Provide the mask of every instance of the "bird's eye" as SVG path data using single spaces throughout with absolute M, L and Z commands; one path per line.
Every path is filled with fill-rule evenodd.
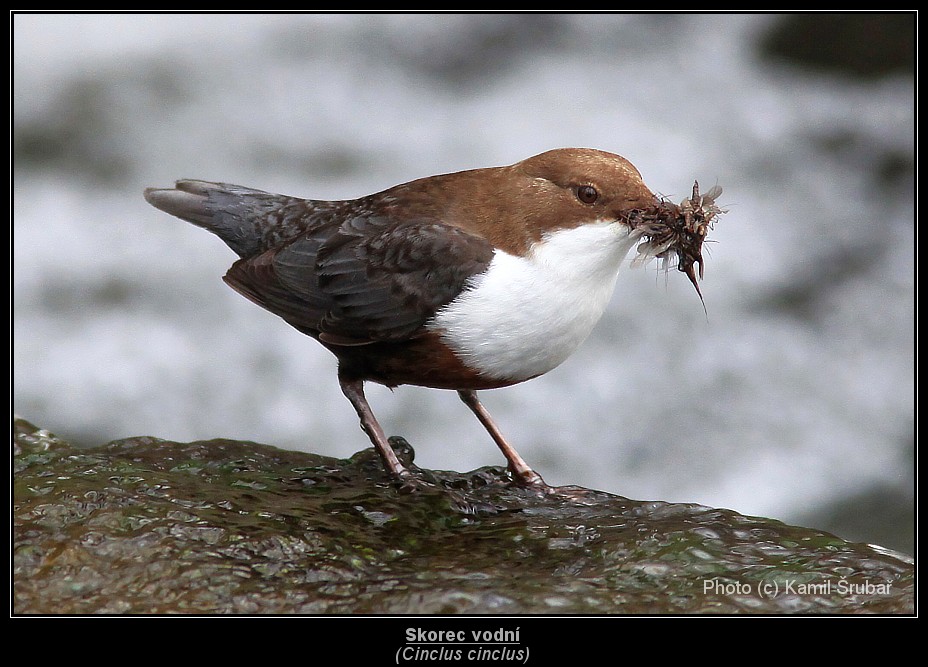
M 590 185 L 578 186 L 576 193 L 577 198 L 583 203 L 587 204 L 591 204 L 595 203 L 599 196 L 599 194 L 596 188 Z

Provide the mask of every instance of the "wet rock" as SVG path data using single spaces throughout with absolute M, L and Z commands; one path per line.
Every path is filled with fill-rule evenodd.
M 141 436 L 81 450 L 20 419 L 14 422 L 14 495 L 13 608 L 15 614 L 168 613 L 584 614 L 657 613 L 914 613 L 914 568 L 911 559 L 885 549 L 847 542 L 826 533 L 698 505 L 637 501 L 571 486 L 549 495 L 513 486 L 504 470 L 490 467 L 463 474 L 416 469 L 420 482 L 413 492 L 390 483 L 372 450 L 341 460 L 245 442 L 222 440 L 182 443 Z M 412 450 L 402 439 L 393 440 L 400 457 L 411 463 Z

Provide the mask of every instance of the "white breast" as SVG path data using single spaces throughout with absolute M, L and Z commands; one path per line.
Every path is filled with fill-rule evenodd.
M 626 225 L 609 222 L 599 222 L 548 234 L 525 258 L 497 251 L 487 270 L 472 279 L 471 286 L 438 312 L 430 325 L 467 365 L 494 379 L 520 381 L 545 373 L 559 365 L 584 341 L 600 318 L 612 294 L 620 264 L 637 240 Z

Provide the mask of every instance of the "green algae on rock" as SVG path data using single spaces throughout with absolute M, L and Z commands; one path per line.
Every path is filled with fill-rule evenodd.
M 571 488 L 550 496 L 512 485 L 505 469 L 483 468 L 465 474 L 414 469 L 424 484 L 413 493 L 404 493 L 390 481 L 372 449 L 343 460 L 231 440 L 179 443 L 148 437 L 131 438 L 81 450 L 22 420 L 14 421 L 14 488 L 13 611 L 17 614 L 169 613 L 460 614 L 914 613 L 914 572 L 911 559 L 878 547 L 849 543 L 827 533 L 696 505 L 635 501 L 602 492 Z M 399 438 L 391 441 L 404 464 L 412 462 L 412 448 Z

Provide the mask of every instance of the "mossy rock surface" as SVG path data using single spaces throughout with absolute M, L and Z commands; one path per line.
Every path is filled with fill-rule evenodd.
M 490 467 L 463 474 L 415 469 L 422 483 L 413 493 L 399 488 L 387 478 L 375 454 L 367 449 L 346 461 L 229 439 L 181 443 L 149 437 L 132 438 L 80 449 L 22 420 L 14 421 L 14 484 L 13 613 L 18 614 L 219 614 L 465 614 L 914 613 L 915 574 L 911 558 L 878 547 L 849 543 L 827 533 L 698 505 L 643 502 L 571 486 L 550 495 L 515 487 L 504 470 Z M 393 441 L 401 458 L 411 462 L 412 448 L 399 439 Z

